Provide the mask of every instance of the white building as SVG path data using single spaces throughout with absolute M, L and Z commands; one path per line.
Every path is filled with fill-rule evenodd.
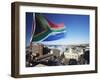
M 83 49 L 78 47 L 73 47 L 75 48 L 72 47 L 71 47 L 67 48 L 67 49 L 64 53 L 66 59 L 74 59 L 78 60 L 80 55 L 84 54 Z

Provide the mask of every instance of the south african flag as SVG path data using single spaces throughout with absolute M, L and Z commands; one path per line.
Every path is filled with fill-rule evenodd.
M 43 41 L 41 42 L 47 41 L 51 41 L 60 39 L 64 37 L 66 31 L 65 30 L 64 23 L 56 24 L 55 24 L 48 19 L 47 20 L 47 16 L 46 18 L 42 13 L 35 13 L 34 16 L 32 28 L 33 30 L 32 31 L 31 42 L 38 42 Z

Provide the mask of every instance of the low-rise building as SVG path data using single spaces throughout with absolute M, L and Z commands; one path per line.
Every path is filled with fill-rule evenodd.
M 84 52 L 82 48 L 78 47 L 73 47 L 75 48 L 71 47 L 68 47 L 64 53 L 66 59 L 76 59 L 78 61 L 80 55 L 84 54 Z

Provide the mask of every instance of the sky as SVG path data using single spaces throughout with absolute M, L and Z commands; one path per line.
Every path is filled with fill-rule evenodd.
M 76 44 L 89 43 L 89 21 L 90 23 L 89 19 L 89 15 L 83 15 L 69 14 L 58 14 L 46 13 L 42 13 L 43 15 L 44 16 L 50 21 L 56 24 L 63 23 L 64 23 L 64 25 L 66 28 L 66 34 L 64 38 L 58 40 L 46 42 L 42 42 L 40 43 L 49 44 L 67 44 L 65 45 L 70 44 Z M 26 12 L 26 45 L 29 45 L 31 35 L 32 27 L 33 16 L 33 12 Z

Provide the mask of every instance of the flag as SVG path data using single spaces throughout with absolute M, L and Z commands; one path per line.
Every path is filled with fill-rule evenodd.
M 50 41 L 57 40 L 63 38 L 66 31 L 65 30 L 64 24 L 63 23 L 57 24 L 55 24 L 50 21 L 44 16 L 40 13 L 35 13 L 35 25 L 33 25 L 35 30 L 34 31 L 32 37 L 31 36 L 32 42 L 45 41 Z

